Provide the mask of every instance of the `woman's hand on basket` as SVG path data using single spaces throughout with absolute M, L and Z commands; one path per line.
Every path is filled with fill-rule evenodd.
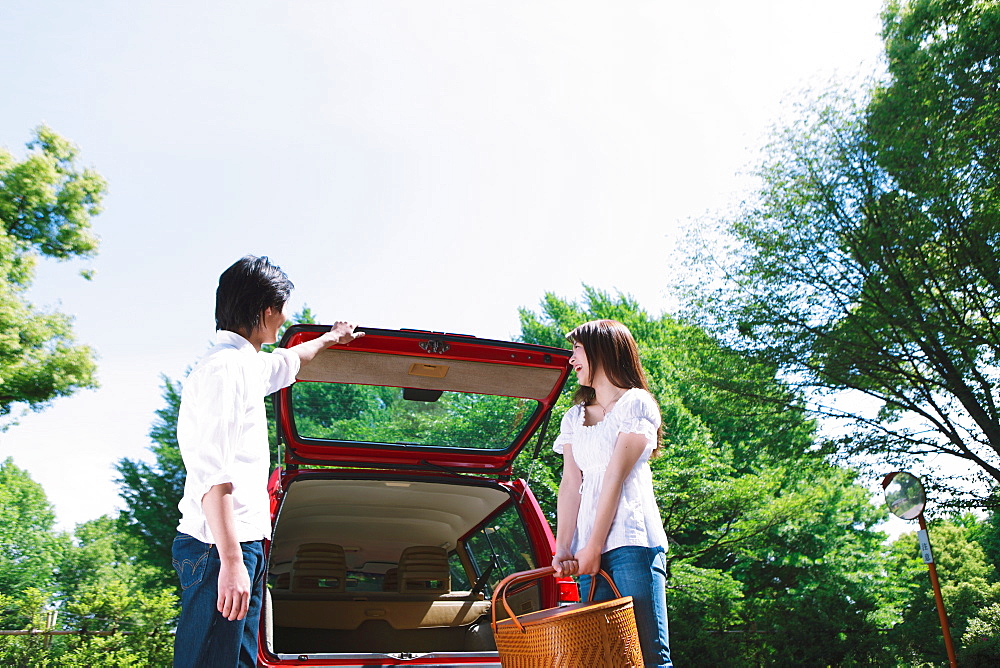
M 588 545 L 580 550 L 574 555 L 577 565 L 576 573 L 583 575 L 596 575 L 600 569 L 601 565 L 601 555 L 600 548 L 593 548 Z
M 558 577 L 573 575 L 578 572 L 578 563 L 570 551 L 557 550 L 552 561 L 552 566 L 555 570 L 555 575 Z

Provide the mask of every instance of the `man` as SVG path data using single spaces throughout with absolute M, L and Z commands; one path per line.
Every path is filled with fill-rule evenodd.
M 361 335 L 351 323 L 337 322 L 329 332 L 303 344 L 269 353 L 259 352 L 262 345 L 276 342 L 279 329 L 286 320 L 283 310 L 293 286 L 284 272 L 266 258 L 246 255 L 222 273 L 216 295 L 216 344 L 192 370 L 183 385 L 177 435 L 187 474 L 184 495 L 179 505 L 182 515 L 173 545 L 173 564 L 182 584 L 181 614 L 175 640 L 174 668 L 256 666 L 257 637 L 265 571 L 262 540 L 270 534 L 269 501 L 266 488 L 269 471 L 269 456 L 264 397 L 292 383 L 301 365 L 330 345 L 348 343 Z

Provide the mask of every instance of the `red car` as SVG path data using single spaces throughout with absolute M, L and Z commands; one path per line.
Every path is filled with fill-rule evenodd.
M 275 395 L 276 423 L 285 463 L 270 479 L 273 533 L 269 546 L 267 594 L 261 621 L 259 664 L 265 666 L 500 666 L 490 626 L 490 596 L 493 587 L 508 574 L 549 564 L 554 550 L 553 534 L 525 480 L 511 478 L 513 458 L 525 447 L 541 442 L 552 410 L 569 372 L 569 350 L 432 332 L 365 329 L 366 335 L 347 345 L 327 348 L 301 370 L 296 383 Z M 578 599 L 574 581 L 548 578 L 529 584 L 508 598 L 516 612 L 530 612 Z M 280 345 L 290 346 L 317 336 L 328 328 L 296 324 L 287 331 Z

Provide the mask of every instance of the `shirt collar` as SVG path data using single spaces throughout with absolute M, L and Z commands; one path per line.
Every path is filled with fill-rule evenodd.
M 237 333 L 227 330 L 216 330 L 216 345 L 228 345 L 240 350 L 248 350 L 255 353 L 257 352 L 252 343 Z

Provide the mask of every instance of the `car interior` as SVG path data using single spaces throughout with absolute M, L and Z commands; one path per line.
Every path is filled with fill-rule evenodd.
M 490 627 L 490 596 L 493 587 L 507 574 L 536 567 L 536 560 L 514 497 L 506 488 L 492 481 L 451 483 L 421 475 L 393 478 L 351 477 L 351 473 L 318 471 L 304 474 L 290 483 L 285 492 L 269 552 L 268 603 L 265 609 L 265 637 L 268 648 L 276 655 L 371 654 L 496 651 Z M 536 582 L 507 598 L 518 612 L 540 610 L 540 593 Z

